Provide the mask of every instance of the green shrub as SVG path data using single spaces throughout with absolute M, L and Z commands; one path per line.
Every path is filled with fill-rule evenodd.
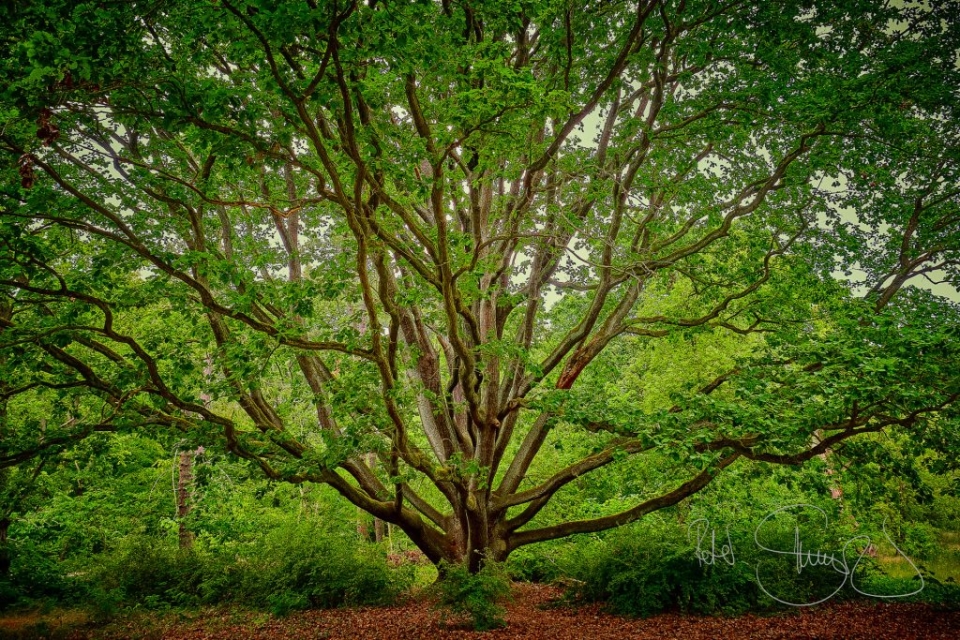
M 571 555 L 562 563 L 570 576 L 582 582 L 573 595 L 583 600 L 605 602 L 615 612 L 627 615 L 649 616 L 665 610 L 678 610 L 690 613 L 736 615 L 749 611 L 775 610 L 782 606 L 781 602 L 812 603 L 827 597 L 843 583 L 843 575 L 828 566 L 806 566 L 798 573 L 795 558 L 763 551 L 757 545 L 753 535 L 759 522 L 744 518 L 728 533 L 724 528 L 716 531 L 716 552 L 721 553 L 724 545 L 733 546 L 732 566 L 719 556 L 712 564 L 698 560 L 696 541 L 690 538 L 688 529 L 674 521 L 652 518 L 647 522 L 612 532 L 604 538 L 583 545 L 579 554 Z M 786 515 L 783 522 L 766 522 L 759 541 L 769 549 L 792 551 L 795 543 L 793 522 Z M 840 549 L 844 544 L 811 527 L 804 527 L 803 549 Z M 701 552 L 709 553 L 714 543 L 708 534 L 702 542 Z M 835 597 L 852 597 L 856 593 L 844 585 Z
M 904 522 L 901 529 L 903 541 L 899 546 L 904 553 L 912 558 L 930 558 L 942 550 L 936 528 L 925 522 Z
M 300 524 L 275 528 L 258 541 L 218 549 L 216 558 L 208 564 L 207 576 L 201 588 L 203 599 L 210 602 L 232 600 L 284 614 L 311 606 L 325 608 L 349 605 L 390 603 L 411 581 L 414 575 L 411 567 L 389 568 L 381 549 L 359 544 L 354 538 L 337 535 L 308 524 Z
M 286 591 L 275 594 L 270 594 L 267 598 L 270 612 L 276 616 L 282 617 L 286 616 L 293 611 L 307 609 L 310 603 L 305 595 Z
M 114 551 L 103 558 L 100 569 L 91 579 L 110 609 L 119 593 L 124 604 L 154 609 L 210 603 L 235 602 L 285 615 L 294 610 L 316 607 L 326 608 L 346 605 L 383 604 L 392 601 L 411 581 L 413 571 L 408 567 L 390 569 L 379 549 L 307 524 L 274 527 L 261 538 L 206 548 L 199 543 L 195 549 L 181 550 L 166 540 L 140 536 L 124 540 Z
M 717 566 L 702 566 L 688 545 L 674 542 L 667 538 L 616 536 L 610 543 L 598 542 L 581 555 L 579 565 L 573 565 L 572 574 L 582 582 L 575 595 L 584 600 L 605 602 L 615 613 L 645 617 L 670 609 L 702 614 L 726 613 L 735 614 L 757 607 L 759 592 L 752 572 L 742 562 L 732 567 L 722 563 Z
M 941 608 L 953 610 L 960 610 L 960 586 L 951 580 L 941 581 L 931 576 L 925 576 L 922 590 L 915 594 L 911 593 L 920 588 L 919 578 L 894 578 L 881 574 L 871 574 L 857 583 L 858 588 L 867 593 L 880 596 L 887 596 L 894 601 L 919 602 L 929 603 Z M 913 594 L 907 596 L 902 594 Z
M 91 610 L 94 621 L 99 622 L 104 622 L 109 620 L 118 614 L 122 606 L 125 596 L 122 590 L 117 588 L 108 590 L 96 585 L 88 590 L 86 605 Z
M 66 576 L 62 564 L 51 550 L 30 541 L 21 540 L 8 543 L 11 563 L 7 579 L 0 581 L 0 609 L 22 606 L 46 600 L 69 600 L 76 595 L 76 581 Z
M 200 554 L 190 549 L 182 550 L 162 539 L 143 536 L 134 536 L 123 540 L 113 552 L 102 556 L 100 568 L 92 577 L 94 587 L 109 595 L 108 600 L 114 600 L 119 593 L 125 603 L 138 604 L 151 609 L 162 609 L 174 605 L 194 605 L 200 602 L 200 586 L 203 580 L 206 567 L 206 559 Z
M 523 582 L 544 583 L 553 582 L 563 577 L 563 569 L 558 562 L 572 545 L 565 543 L 554 544 L 544 543 L 540 545 L 522 547 L 510 555 L 506 565 L 510 576 L 515 580 Z
M 504 565 L 500 563 L 485 562 L 479 572 L 472 574 L 464 564 L 442 563 L 440 569 L 440 577 L 432 589 L 438 598 L 440 606 L 456 614 L 464 614 L 469 615 L 474 629 L 480 631 L 488 630 L 505 626 L 505 609 L 501 602 L 510 595 L 510 582 Z

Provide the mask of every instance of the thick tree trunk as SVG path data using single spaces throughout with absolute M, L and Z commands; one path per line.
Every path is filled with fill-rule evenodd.
M 458 510 L 450 523 L 447 538 L 446 553 L 442 560 L 449 563 L 466 565 L 470 572 L 477 573 L 487 561 L 502 562 L 507 558 L 508 548 L 501 527 L 501 518 L 493 516 L 487 504 L 488 497 L 483 491 L 475 491 L 467 501 L 467 507 Z
M 177 510 L 179 533 L 179 545 L 181 549 L 191 548 L 194 536 L 192 532 L 187 528 L 185 520 L 192 508 L 190 497 L 190 491 L 193 479 L 193 451 L 181 451 L 179 458 L 177 493 Z

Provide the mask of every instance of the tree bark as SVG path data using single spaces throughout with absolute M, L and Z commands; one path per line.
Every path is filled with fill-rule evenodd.
M 356 530 L 358 537 L 362 540 L 366 540 L 370 534 L 366 523 L 367 513 L 362 509 L 358 507 L 357 510 L 357 515 Z
M 381 519 L 374 516 L 373 531 L 373 541 L 379 543 L 383 541 L 384 537 L 384 521 Z M 365 455 L 368 466 L 373 473 L 376 469 L 377 459 L 376 454 L 371 452 Z M 366 531 L 363 536 L 366 537 Z

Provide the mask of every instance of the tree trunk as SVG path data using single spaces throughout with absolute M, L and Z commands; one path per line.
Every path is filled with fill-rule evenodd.
M 379 543 L 383 541 L 384 535 L 384 521 L 374 515 L 373 526 L 373 536 L 372 541 Z M 371 471 L 375 471 L 377 466 L 377 459 L 376 454 L 371 452 L 365 455 L 365 460 Z M 363 539 L 370 539 L 368 529 L 367 531 L 365 524 L 362 528 L 358 523 L 358 531 Z
M 179 545 L 181 549 L 191 548 L 194 536 L 192 532 L 187 528 L 185 520 L 191 510 L 190 490 L 193 479 L 193 451 L 181 451 L 179 457 L 179 469 L 177 489 L 177 510 L 179 533 Z
M 502 518 L 492 514 L 487 504 L 489 497 L 485 491 L 473 491 L 465 502 L 467 506 L 457 511 L 448 536 L 449 543 L 447 547 L 448 555 L 442 559 L 447 562 L 465 565 L 471 573 L 477 573 L 487 561 L 500 562 L 506 560 L 508 547 L 500 526 Z
M 358 507 L 357 510 L 357 517 L 356 530 L 358 537 L 362 540 L 368 539 L 369 531 L 366 522 L 368 515 L 366 512 Z

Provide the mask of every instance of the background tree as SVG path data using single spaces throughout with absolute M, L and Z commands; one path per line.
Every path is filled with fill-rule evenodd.
M 958 28 L 947 6 L 899 8 L 875 1 L 744 3 L 638 1 L 573 5 L 551 2 L 157 2 L 147 4 L 11 3 L 3 11 L 3 94 L 0 290 L 10 310 L 0 323 L 7 401 L 23 418 L 3 441 L 0 466 L 15 465 L 104 429 L 174 428 L 206 447 L 218 443 L 278 480 L 326 483 L 352 503 L 402 530 L 434 561 L 466 562 L 471 570 L 531 543 L 620 526 L 693 495 L 738 460 L 798 465 L 860 434 L 891 428 L 920 430 L 932 416 L 955 428 L 957 313 L 953 304 L 903 288 L 917 275 L 956 281 L 958 210 L 956 106 Z M 541 525 L 536 516 L 571 481 L 607 466 L 627 470 L 636 458 L 669 470 L 670 484 L 644 487 L 635 503 L 612 515 Z M 710 359 L 663 404 L 623 371 L 639 349 L 719 332 L 750 337 L 733 359 Z M 592 451 L 572 464 L 541 469 L 543 446 L 570 429 L 590 434 Z M 50 394 L 71 418 L 44 429 L 20 406 L 28 393 Z M 867 273 L 862 300 L 829 275 L 856 266 Z

